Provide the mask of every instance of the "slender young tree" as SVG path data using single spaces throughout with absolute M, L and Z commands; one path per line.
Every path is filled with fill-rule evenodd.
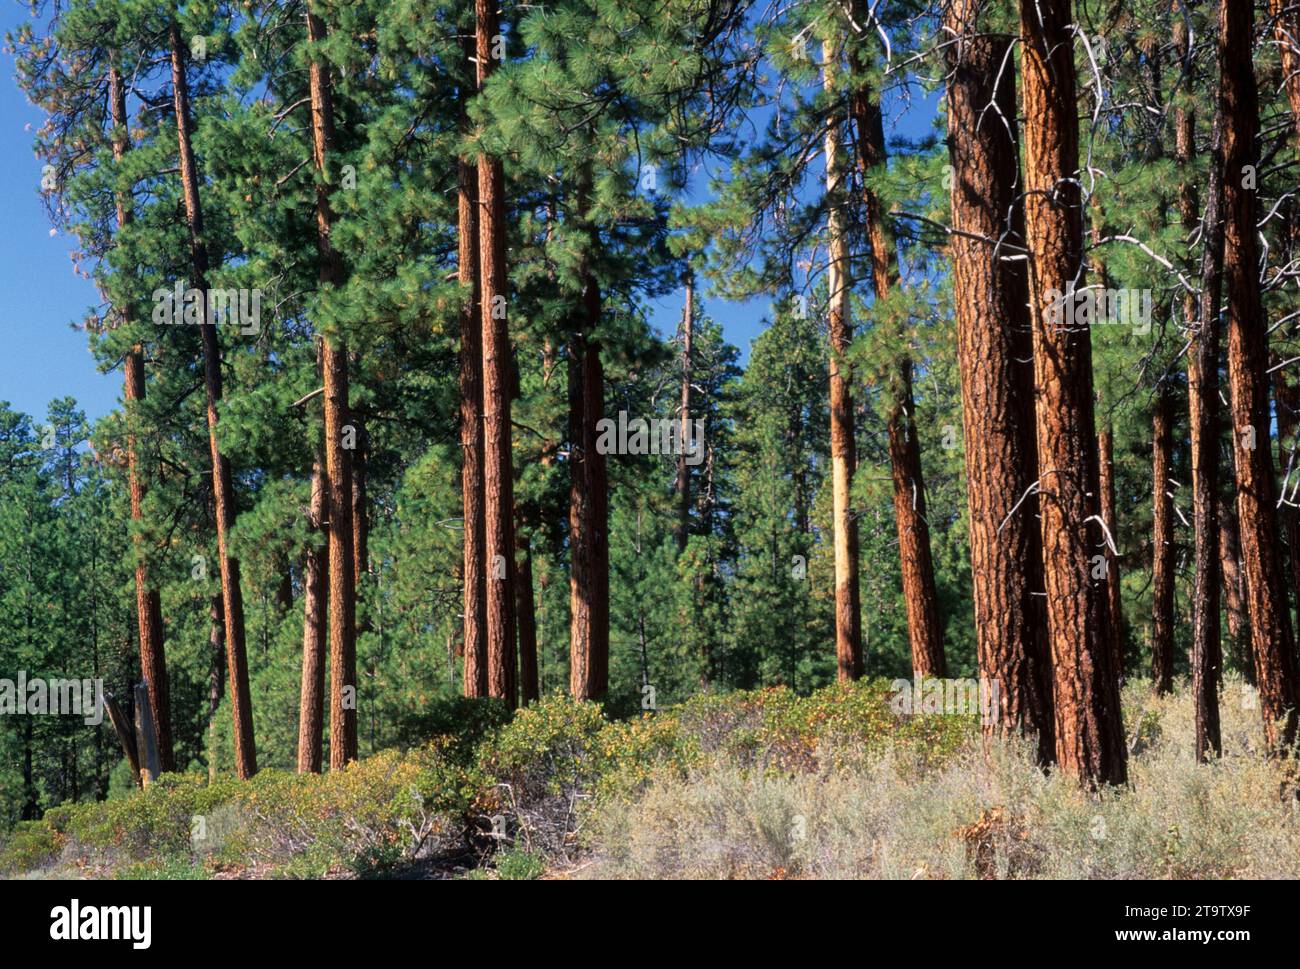
M 327 544 L 324 457 L 318 454 L 312 465 L 310 500 L 307 518 L 309 538 L 304 556 L 303 579 L 303 651 L 300 698 L 297 768 L 300 773 L 321 773 L 323 757 L 324 674 L 328 636 L 327 594 L 328 584 L 328 561 Z
M 1270 444 L 1267 325 L 1261 301 L 1258 276 L 1257 203 L 1253 177 L 1258 168 L 1259 109 L 1253 59 L 1254 4 L 1222 0 L 1219 15 L 1220 100 L 1223 123 L 1224 269 L 1233 445 L 1235 457 L 1238 524 L 1258 691 L 1268 746 L 1275 752 L 1287 751 L 1297 736 L 1297 697 L 1294 644 L 1277 528 L 1277 489 Z
M 1220 547 L 1222 526 L 1218 498 L 1219 358 L 1219 323 L 1223 258 L 1221 103 L 1213 124 L 1213 148 L 1203 224 L 1200 216 L 1193 161 L 1195 153 L 1195 109 L 1183 102 L 1175 110 L 1175 152 L 1182 174 L 1178 204 L 1182 228 L 1189 236 L 1203 225 L 1199 300 L 1193 292 L 1184 297 L 1184 317 L 1192 338 L 1187 353 L 1189 429 L 1193 487 L 1194 564 L 1192 599 L 1193 615 L 1191 658 L 1197 758 L 1203 760 L 1209 752 L 1219 750 L 1218 675 L 1221 655 L 1220 586 Z M 1185 62 L 1191 58 L 1190 34 L 1183 0 L 1173 0 L 1173 43 Z
M 146 682 L 154 724 L 156 728 L 161 771 L 168 772 L 175 770 L 171 718 L 169 684 L 167 675 L 160 593 L 150 582 L 148 565 L 142 550 L 143 537 L 137 534 L 134 539 L 136 553 L 135 584 L 141 670 Z M 125 356 L 125 397 L 130 429 L 127 439 L 127 456 L 131 517 L 137 523 L 142 520 L 146 488 L 139 458 L 139 450 L 135 426 L 146 391 L 143 348 L 137 343 Z M 117 64 L 110 64 L 108 71 L 108 97 L 113 128 L 112 150 L 115 163 L 122 164 L 130 147 L 125 88 Z M 114 197 L 118 230 L 133 223 L 134 214 L 130 194 L 119 191 Z M 121 309 L 122 325 L 130 325 L 133 313 L 128 303 Z
M 827 223 L 829 259 L 827 268 L 830 393 L 830 426 L 835 574 L 835 627 L 838 676 L 840 683 L 861 678 L 864 668 L 862 649 L 858 526 L 851 507 L 852 482 L 856 469 L 856 448 L 851 377 L 847 356 L 854 335 L 849 303 L 850 281 L 845 206 L 845 177 L 842 138 L 843 117 L 837 113 L 827 124 L 824 142 L 828 211 Z M 833 96 L 838 89 L 837 66 L 839 55 L 837 46 L 828 41 L 823 44 L 823 78 L 825 90 Z
M 917 676 L 944 677 L 947 669 L 937 597 L 919 442 L 914 419 L 913 364 L 910 353 L 903 348 L 894 359 L 886 391 L 889 396 L 888 439 L 895 515 L 913 670 Z M 887 165 L 882 109 L 863 79 L 863 51 L 857 51 L 858 76 L 849 102 L 857 130 L 858 161 L 863 177 L 863 216 L 870 248 L 870 265 L 876 302 L 883 305 L 901 280 L 894 236 L 875 183 Z M 867 24 L 863 0 L 855 0 L 859 24 Z
M 229 553 L 229 534 L 236 518 L 230 462 L 221 449 L 218 430 L 219 408 L 222 397 L 221 351 L 215 324 L 209 317 L 206 298 L 209 262 L 199 191 L 199 178 L 191 140 L 187 53 L 177 22 L 169 24 L 170 59 L 183 200 L 189 235 L 192 280 L 191 287 L 206 297 L 198 302 L 201 324 L 206 412 L 212 472 L 212 488 L 217 534 L 231 704 L 234 727 L 236 772 L 244 780 L 256 773 L 257 765 L 245 640 L 244 613 L 238 560 Z
M 1055 756 L 1050 659 L 1041 600 L 1042 558 L 1034 485 L 1038 475 L 1033 409 L 1033 380 L 1026 263 L 1020 257 L 1024 246 L 1023 210 L 1018 189 L 1019 164 L 1015 64 L 1008 56 L 1012 38 L 980 30 L 988 5 L 984 0 L 954 0 L 945 8 L 949 156 L 953 171 L 951 202 L 953 231 L 951 246 L 961 384 L 974 608 L 980 675 L 998 684 L 1000 705 L 995 722 L 985 724 L 986 731 L 1017 730 L 1037 737 L 1038 760 L 1049 764 Z
M 1026 170 L 1025 201 L 1033 331 L 1040 502 L 1048 630 L 1052 648 L 1057 759 L 1064 770 L 1087 785 L 1126 781 L 1126 751 L 1120 714 L 1118 680 L 1107 650 L 1107 618 L 1103 590 L 1091 579 L 1091 560 L 1105 542 L 1097 519 L 1099 482 L 1092 391 L 1091 342 L 1087 327 L 1073 325 L 1072 301 L 1065 294 L 1084 284 L 1082 199 L 1078 174 L 1078 130 L 1072 20 L 1066 0 L 1021 0 L 1024 131 Z
M 464 290 L 460 322 L 460 426 L 462 454 L 463 566 L 463 694 L 469 697 L 487 696 L 485 531 L 484 526 L 484 455 L 482 321 L 479 280 L 478 171 L 473 159 L 461 157 L 458 161 L 458 278 Z M 468 128 L 467 104 L 473 83 L 462 84 L 462 126 Z M 473 77 L 474 36 L 466 36 L 465 65 Z
M 1157 695 L 1169 694 L 1173 688 L 1175 556 L 1173 521 L 1173 503 L 1170 491 L 1172 478 L 1171 472 L 1174 404 L 1169 384 L 1162 379 L 1157 388 L 1153 419 L 1152 491 L 1153 497 L 1152 578 L 1153 615 L 1151 648 L 1152 654 L 1152 685 Z

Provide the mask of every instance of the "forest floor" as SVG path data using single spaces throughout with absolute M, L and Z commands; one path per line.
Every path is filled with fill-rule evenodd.
M 196 775 L 166 775 L 148 789 L 103 802 L 62 805 L 0 837 L 0 874 L 8 877 L 525 879 L 654 878 L 1300 878 L 1300 819 L 1290 765 L 1263 757 L 1262 730 L 1252 691 L 1236 680 L 1225 681 L 1222 702 L 1224 756 L 1203 766 L 1192 755 L 1192 701 L 1185 690 L 1157 699 L 1143 680 L 1124 688 L 1130 784 L 1093 795 L 1061 775 L 1036 768 L 1028 742 L 983 739 L 974 716 L 898 713 L 889 682 L 878 680 L 801 697 L 782 689 L 708 696 L 634 721 L 609 721 L 597 705 L 554 697 L 464 737 L 441 737 L 418 749 L 378 753 L 341 772 L 316 776 L 266 770 L 247 782 Z

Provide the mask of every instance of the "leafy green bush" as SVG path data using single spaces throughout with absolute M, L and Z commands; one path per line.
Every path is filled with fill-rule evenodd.
M 542 855 L 519 849 L 512 849 L 496 855 L 495 866 L 501 880 L 535 880 L 540 878 L 546 870 L 546 860 Z
M 58 832 L 45 820 L 19 822 L 0 844 L 0 876 L 26 872 L 46 866 L 54 861 L 60 850 L 60 838 Z

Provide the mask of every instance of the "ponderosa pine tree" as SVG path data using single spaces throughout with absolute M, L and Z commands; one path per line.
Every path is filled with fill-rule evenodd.
M 457 164 L 458 228 L 458 279 L 464 290 L 460 322 L 459 383 L 462 461 L 463 597 L 463 693 L 468 697 L 487 696 L 486 607 L 486 580 L 483 483 L 484 461 L 482 322 L 479 277 L 478 172 L 474 159 L 460 157 Z M 463 125 L 468 130 L 467 104 L 475 87 L 474 36 L 465 36 L 465 59 L 460 69 L 467 75 L 460 84 Z
M 141 667 L 148 689 L 153 720 L 157 734 L 160 767 L 164 773 L 174 770 L 174 760 L 169 687 L 167 675 L 160 594 L 149 581 L 149 567 L 141 547 L 142 537 L 137 533 L 134 537 L 137 558 L 135 570 L 136 599 Z M 112 63 L 108 69 L 108 96 L 112 127 L 112 149 L 114 161 L 121 164 L 130 146 L 125 89 L 119 68 Z M 138 407 L 132 408 L 145 398 L 146 388 L 143 348 L 137 344 L 124 357 L 125 391 L 129 421 L 139 421 Z M 136 433 L 132 429 L 127 436 L 127 457 L 132 520 L 139 524 L 143 517 L 143 504 L 146 487 L 142 470 Z M 118 191 L 115 200 L 118 227 L 129 225 L 134 215 L 129 193 Z M 128 303 L 121 308 L 122 323 L 131 326 L 132 310 Z
M 357 757 L 356 592 L 356 561 L 354 539 L 352 454 L 355 448 L 357 429 L 349 423 L 348 351 L 344 341 L 325 333 L 321 339 L 321 365 L 324 383 L 324 426 L 328 555 L 330 670 L 330 769 L 340 770 Z M 329 73 L 319 49 L 326 39 L 327 26 L 309 3 L 306 10 L 313 159 L 317 176 L 315 210 L 319 280 L 322 287 L 337 287 L 344 282 L 345 266 L 331 239 L 334 221 L 330 198 L 334 183 L 334 112 Z
M 888 413 L 888 442 L 900 560 L 914 673 L 919 676 L 944 677 L 948 673 L 939 614 L 919 441 L 914 417 L 913 364 L 908 335 L 899 333 L 899 346 L 887 377 Z M 853 69 L 849 106 L 856 130 L 857 161 L 862 177 L 862 214 L 870 250 L 870 266 L 877 315 L 888 316 L 892 293 L 901 289 L 898 254 L 890 215 L 886 212 L 877 183 L 886 169 L 887 159 L 882 110 L 878 93 L 871 90 L 867 79 L 871 59 L 861 42 L 849 58 Z M 861 31 L 869 21 L 865 0 L 853 0 L 853 21 Z
M 479 267 L 484 433 L 484 496 L 487 695 L 503 699 L 512 709 L 517 701 L 513 482 L 511 442 L 511 385 L 512 351 L 507 310 L 506 239 L 504 184 L 501 158 L 481 149 L 477 161 L 478 189 Z M 500 45 L 498 14 L 494 0 L 475 0 L 475 50 L 478 88 L 481 92 L 504 52 Z
M 1033 406 L 1033 380 L 1026 263 L 1017 257 L 1024 248 L 1024 214 L 1018 191 L 1019 157 L 1014 60 L 1007 59 L 1012 38 L 990 31 L 991 8 L 981 0 L 955 0 L 947 7 L 945 25 L 950 34 L 945 51 L 950 158 L 953 280 L 962 389 L 962 405 L 973 589 L 980 675 L 998 684 L 1001 708 L 987 730 L 1019 730 L 1037 737 L 1039 760 L 1049 764 L 1055 756 L 1050 659 L 1041 600 L 1042 558 L 1034 483 L 1038 478 Z
M 1021 18 L 1025 161 L 1025 211 L 1035 372 L 1040 504 L 1048 631 L 1052 650 L 1057 759 L 1062 768 L 1085 784 L 1122 783 L 1126 780 L 1126 752 L 1120 716 L 1118 678 L 1107 651 L 1107 619 L 1103 588 L 1091 579 L 1093 558 L 1103 547 L 1104 537 L 1098 523 L 1098 469 L 1092 395 L 1091 344 L 1087 326 L 1075 326 L 1071 294 L 1083 285 L 1083 212 L 1078 170 L 1078 127 L 1070 4 L 1061 0 L 1021 0 Z
M 236 769 L 241 780 L 256 774 L 257 766 L 245 641 L 244 615 L 239 563 L 229 552 L 229 533 L 235 522 L 233 484 L 229 459 L 222 450 L 218 432 L 219 410 L 222 394 L 221 353 L 215 322 L 208 318 L 207 293 L 208 253 L 205 238 L 197 168 L 191 140 L 186 47 L 182 39 L 179 24 L 174 21 L 167 27 L 183 201 L 190 242 L 191 288 L 205 295 L 196 305 L 201 319 L 204 383 L 223 608 L 232 714 L 234 724 Z M 172 312 L 181 313 L 181 307 L 175 306 Z
M 1260 162 L 1258 149 L 1259 107 L 1253 60 L 1253 5 L 1221 0 L 1218 39 L 1223 152 L 1224 273 L 1233 446 L 1235 456 L 1238 523 L 1257 684 L 1268 746 L 1277 753 L 1287 750 L 1295 740 L 1298 715 L 1294 642 L 1277 529 L 1277 484 L 1274 474 L 1270 437 L 1267 326 L 1258 288 L 1255 173 Z
M 858 529 L 852 506 L 852 486 L 857 464 L 853 397 L 848 352 L 854 336 L 849 297 L 851 283 L 845 208 L 847 202 L 841 130 L 847 120 L 843 110 L 833 110 L 827 122 L 824 139 L 827 209 L 827 263 L 831 465 L 833 500 L 832 519 L 835 572 L 835 621 L 838 676 L 841 683 L 857 679 L 863 675 Z M 829 41 L 823 41 L 823 84 L 830 99 L 839 99 L 839 46 Z

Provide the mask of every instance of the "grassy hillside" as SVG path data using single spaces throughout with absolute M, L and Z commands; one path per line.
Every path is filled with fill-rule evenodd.
M 439 736 L 417 749 L 383 752 L 339 773 L 316 776 L 264 771 L 249 782 L 169 774 L 149 789 L 108 801 L 61 806 L 11 832 L 0 846 L 0 873 L 8 877 L 97 876 L 129 878 L 338 877 L 971 878 L 1300 877 L 1300 818 L 1286 768 L 1262 758 L 1259 716 L 1239 682 L 1224 684 L 1224 758 L 1211 765 L 1196 765 L 1191 754 L 1191 699 L 1184 694 L 1156 701 L 1143 681 L 1129 684 L 1124 699 L 1133 762 L 1130 788 L 1091 796 L 1062 778 L 1036 770 L 1025 743 L 982 740 L 975 717 L 895 714 L 888 682 L 878 680 L 799 697 L 785 689 L 706 696 L 638 720 L 610 722 L 597 705 L 552 697 L 512 718 L 467 714 L 462 734 Z

